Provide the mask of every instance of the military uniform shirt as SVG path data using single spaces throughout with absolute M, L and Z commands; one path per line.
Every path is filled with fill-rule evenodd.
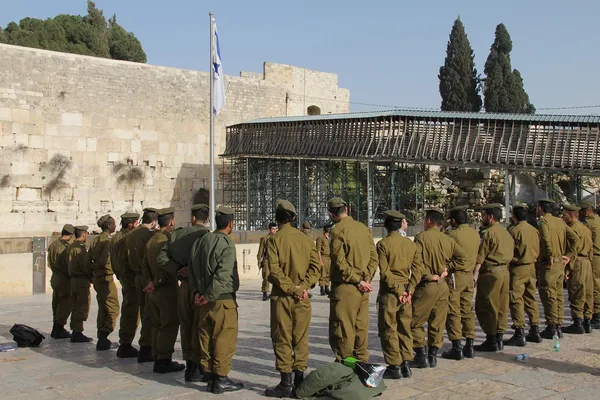
M 158 265 L 158 256 L 164 245 L 168 240 L 171 234 L 159 231 L 150 239 L 146 245 L 146 249 L 142 265 L 142 272 L 145 284 L 152 282 L 154 286 L 159 286 L 159 279 L 160 271 Z
M 411 287 L 415 286 L 423 279 L 431 282 L 433 275 L 441 276 L 447 267 L 449 271 L 465 271 L 466 267 L 467 256 L 454 239 L 443 233 L 439 229 L 432 227 L 416 235 L 415 240 L 422 258 L 422 268 L 414 273 L 412 278 Z
M 316 243 L 317 250 L 321 255 L 321 257 L 326 258 L 330 258 L 330 247 L 329 240 L 325 235 L 321 235 L 321 236 L 317 238 Z
M 266 251 L 267 249 L 266 244 L 267 240 L 271 237 L 271 235 L 267 235 L 260 238 L 259 249 L 258 248 L 257 258 L 258 266 L 262 268 L 262 264 L 266 259 Z
M 113 271 L 111 264 L 110 253 L 110 239 L 107 233 L 103 232 L 95 239 L 87 253 L 86 262 L 87 264 L 86 269 L 91 270 L 94 277 L 102 277 L 112 275 Z
M 585 218 L 585 224 L 590 230 L 592 235 L 593 245 L 593 254 L 600 257 L 600 216 L 595 215 Z
M 158 267 L 165 272 L 160 274 L 160 281 L 172 280 L 176 280 L 178 271 L 183 268 L 188 266 L 190 259 L 191 249 L 196 241 L 210 231 L 205 227 L 201 225 L 194 225 L 183 228 L 180 228 L 173 231 L 170 237 L 161 250 L 158 257 Z
M 111 266 L 114 273 L 118 278 L 122 275 L 125 270 L 127 263 L 127 255 L 125 247 L 125 242 L 124 240 L 128 232 L 122 229 L 118 232 L 114 234 L 110 241 L 109 251 L 110 253 Z
M 484 231 L 477 258 L 476 263 L 482 265 L 483 268 L 490 268 L 500 266 L 508 266 L 514 256 L 514 241 L 509 232 L 498 223 L 494 223 Z
M 466 258 L 464 272 L 473 272 L 474 268 L 475 268 L 477 255 L 479 249 L 480 239 L 478 232 L 467 224 L 461 224 L 454 230 L 452 230 L 447 234 L 456 241 L 460 248 L 464 251 Z
M 575 221 L 570 227 L 575 232 L 579 239 L 578 249 L 577 256 L 587 258 L 591 261 L 593 257 L 593 243 L 591 230 L 579 221 Z
M 128 268 L 135 272 L 137 274 L 141 274 L 142 264 L 147 243 L 154 234 L 155 232 L 144 226 L 139 226 L 130 232 L 129 232 L 125 238 L 125 244 L 127 249 L 128 261 Z
M 69 241 L 62 239 L 58 239 L 51 244 L 47 250 L 48 254 L 48 260 L 49 268 L 54 272 L 58 272 L 68 274 L 68 265 L 65 252 L 69 246 Z
M 92 271 L 86 268 L 86 243 L 79 241 L 74 241 L 67 250 L 67 255 L 69 275 L 72 277 L 81 277 L 89 279 L 91 282 L 92 276 Z
M 552 216 L 549 212 L 541 217 L 539 226 L 541 242 L 540 261 L 543 265 L 551 264 L 563 256 L 567 256 L 570 259 L 577 254 L 578 238 L 574 231 L 566 225 L 562 219 Z
M 423 270 L 421 255 L 417 245 L 409 239 L 404 237 L 398 232 L 391 232 L 388 236 L 379 241 L 377 245 L 377 250 L 379 258 L 380 274 L 380 285 L 382 293 L 392 293 L 400 297 L 404 292 L 413 293 L 417 282 L 411 279 L 412 275 Z
M 514 251 L 513 258 L 511 262 L 511 266 L 516 266 L 533 264 L 537 262 L 540 252 L 540 239 L 538 230 L 526 221 L 520 221 L 518 224 L 514 225 L 508 230 L 514 241 Z

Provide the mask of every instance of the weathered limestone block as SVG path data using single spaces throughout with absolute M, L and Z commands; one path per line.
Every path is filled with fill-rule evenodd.
M 44 200 L 28 200 L 30 201 L 14 200 L 13 203 L 13 212 L 20 212 L 24 213 L 35 212 L 33 213 L 42 212 L 46 212 L 48 209 L 48 202 Z

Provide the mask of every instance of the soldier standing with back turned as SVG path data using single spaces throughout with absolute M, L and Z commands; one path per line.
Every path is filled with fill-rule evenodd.
M 86 261 L 86 242 L 88 234 L 88 226 L 75 226 L 75 239 L 66 251 L 67 253 L 68 268 L 71 281 L 71 288 L 73 299 L 73 308 L 71 320 L 71 327 L 72 331 L 71 342 L 78 343 L 83 343 L 92 341 L 92 339 L 83 334 L 84 329 L 83 324 L 88 318 L 90 306 L 90 286 L 92 279 L 92 271 L 87 268 Z
M 48 247 L 48 261 L 49 267 L 52 271 L 52 276 L 50 282 L 52 290 L 52 299 L 53 327 L 51 333 L 51 337 L 57 339 L 66 339 L 72 336 L 64 327 L 72 311 L 72 303 L 71 286 L 65 250 L 68 248 L 74 232 L 74 226 L 67 224 L 62 228 L 61 237 Z
M 593 315 L 591 323 L 591 327 L 595 329 L 600 329 L 600 217 L 595 212 L 592 204 L 585 202 L 580 204 L 580 217 L 582 221 L 590 230 L 592 234 L 593 246 L 592 271 L 594 304 Z
M 330 271 L 331 265 L 330 250 L 330 246 L 329 242 L 332 225 L 328 223 L 324 226 L 322 235 L 317 238 L 316 243 L 317 253 L 321 268 L 321 275 L 319 280 L 320 292 L 322 296 L 330 294 Z
M 268 280 L 269 275 L 268 264 L 266 258 L 266 251 L 267 247 L 266 244 L 269 238 L 273 236 L 277 231 L 277 223 L 270 223 L 268 227 L 268 234 L 260 238 L 259 249 L 257 255 L 258 268 L 262 271 L 262 284 L 261 288 L 262 292 L 262 300 L 267 302 L 268 298 L 268 293 L 270 288 L 270 284 Z

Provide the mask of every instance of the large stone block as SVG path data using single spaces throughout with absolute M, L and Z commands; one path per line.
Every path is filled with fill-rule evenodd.
M 70 137 L 78 137 L 82 135 L 82 128 L 79 126 L 69 126 L 61 125 L 59 128 L 59 132 L 61 136 Z
M 150 141 L 154 141 L 158 140 L 158 133 L 155 131 L 139 130 L 138 135 L 139 139 L 143 141 L 146 140 Z
M 48 201 L 48 210 L 51 212 L 58 212 L 77 213 L 79 210 L 79 201 Z
M 25 109 L 15 108 L 13 108 L 11 114 L 11 119 L 14 124 L 14 122 L 21 123 L 30 122 L 30 111 Z
M 40 149 L 44 148 L 44 138 L 43 136 L 31 135 L 33 136 L 29 136 L 29 147 L 33 149 Z
M 133 130 L 129 129 L 115 129 L 113 130 L 114 134 L 114 137 L 122 139 L 132 139 L 134 138 L 134 134 Z
M 0 121 L 12 121 L 12 111 L 10 108 L 4 107 L 0 107 Z
M 83 115 L 79 113 L 62 113 L 61 116 L 61 125 L 70 126 L 75 126 L 79 127 L 83 126 Z
M 30 201 L 26 201 L 14 200 L 13 203 L 13 212 L 21 212 L 25 213 L 32 212 L 46 212 L 48 209 L 48 202 L 44 200 Z

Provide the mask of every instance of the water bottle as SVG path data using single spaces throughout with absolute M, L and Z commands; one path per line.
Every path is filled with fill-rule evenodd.
M 553 336 L 553 351 L 555 352 L 559 352 L 560 350 L 560 344 L 558 335 L 555 333 Z
M 523 353 L 524 354 L 519 354 L 514 356 L 514 358 L 516 361 L 520 361 L 525 360 L 527 359 L 527 355 Z

